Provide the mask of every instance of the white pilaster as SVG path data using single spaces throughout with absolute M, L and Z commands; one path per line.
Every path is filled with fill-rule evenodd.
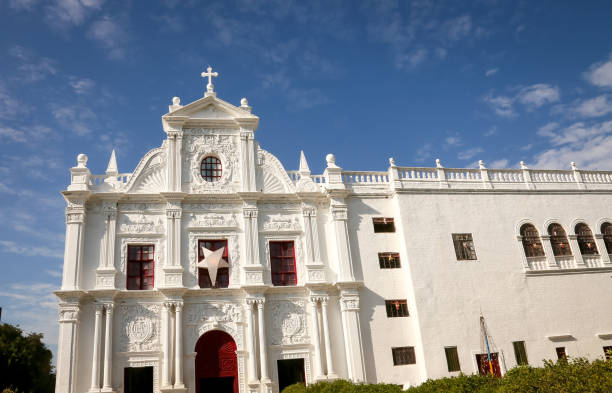
M 99 265 L 96 271 L 96 289 L 115 288 L 115 280 L 116 272 L 114 264 L 116 227 L 117 209 L 117 203 L 114 199 L 109 201 L 103 201 L 103 212 L 105 220 L 105 230 L 100 249 L 100 256 Z
M 347 206 L 343 200 L 332 202 L 331 209 L 333 220 L 333 227 L 336 240 L 336 247 L 340 281 L 354 281 L 355 279 L 354 275 L 347 222 L 348 216 Z
M 322 367 L 322 363 L 320 341 L 319 327 L 318 306 L 318 298 L 312 296 L 310 299 L 313 333 L 314 355 L 314 359 L 315 379 L 317 380 L 324 379 Z
M 85 210 L 85 198 L 81 199 L 68 199 L 68 205 L 66 209 L 66 233 L 62 290 L 78 290 L 80 286 L 80 271 L 83 258 L 85 221 L 86 217 Z
M 162 344 L 163 355 L 162 372 L 162 388 L 166 389 L 171 387 L 169 379 L 170 375 L 170 355 L 171 350 L 170 345 L 170 333 L 171 329 L 170 322 L 170 315 L 172 304 L 168 302 L 164 302 L 162 312 L 162 335 L 163 339 Z
M 100 392 L 100 353 L 101 337 L 102 319 L 103 305 L 96 305 L 95 308 L 94 333 L 93 342 L 93 353 L 92 366 L 91 383 L 90 392 Z
M 78 343 L 78 320 L 79 308 L 78 301 L 70 302 L 60 303 L 59 310 L 60 320 L 60 324 L 58 341 L 57 368 L 55 391 L 57 393 L 75 393 L 76 357 L 76 350 Z
M 247 316 L 247 334 L 248 356 L 248 376 L 249 384 L 257 383 L 258 381 L 256 367 L 255 345 L 254 328 L 254 319 L 253 306 L 255 302 L 249 298 L 246 302 Z
M 241 175 L 242 191 L 245 192 L 249 191 L 250 183 L 250 175 L 248 162 L 249 158 L 248 149 L 248 131 L 241 131 L 240 136 L 240 149 L 241 161 L 244 165 L 241 165 Z
M 265 299 L 257 299 L 258 315 L 258 319 L 259 327 L 258 325 L 259 341 L 260 359 L 261 381 L 263 383 L 269 383 L 270 381 L 268 374 L 267 350 L 266 335 L 265 322 L 264 311 L 264 307 Z
M 175 305 L 175 324 L 176 322 L 175 331 L 175 379 L 174 388 L 181 388 L 181 389 L 185 387 L 183 380 L 183 346 L 182 315 L 182 311 L 183 303 L 178 301 Z
M 330 336 L 328 318 L 328 307 L 327 309 L 328 301 L 328 297 L 324 297 L 321 299 L 322 313 L 323 326 L 324 338 L 325 350 L 327 370 L 327 377 L 332 379 L 338 378 L 333 365 L 333 358 L 332 353 Z
M 341 303 L 342 323 L 344 337 L 347 366 L 349 379 L 355 382 L 361 382 L 365 381 L 365 367 L 362 348 L 361 328 L 359 314 L 359 298 L 358 291 L 353 288 L 348 289 L 341 289 L 340 298 Z
M 248 135 L 248 160 L 247 162 L 249 174 L 249 191 L 253 192 L 257 191 L 256 188 L 255 164 L 255 151 L 254 132 L 250 131 Z
M 112 392 L 112 360 L 113 354 L 112 350 L 113 328 L 113 314 L 114 304 L 105 304 L 106 316 L 105 337 L 104 358 L 104 362 L 103 385 L 102 392 Z

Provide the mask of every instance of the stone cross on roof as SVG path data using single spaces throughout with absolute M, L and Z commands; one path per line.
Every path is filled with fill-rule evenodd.
M 202 72 L 201 75 L 203 77 L 208 77 L 207 91 L 204 96 L 213 95 L 214 95 L 214 86 L 212 83 L 212 77 L 218 77 L 218 72 L 212 72 L 212 67 L 208 66 L 207 70 L 206 72 Z

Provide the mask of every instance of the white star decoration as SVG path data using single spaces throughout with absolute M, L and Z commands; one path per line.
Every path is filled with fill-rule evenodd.
M 225 247 L 212 251 L 202 246 L 201 248 L 204 255 L 204 259 L 196 265 L 200 268 L 207 268 L 210 279 L 213 286 L 216 284 L 216 280 L 218 269 L 225 267 L 229 267 L 229 264 L 222 257 Z

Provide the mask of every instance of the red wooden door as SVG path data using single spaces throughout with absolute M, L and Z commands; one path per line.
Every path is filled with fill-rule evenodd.
M 199 339 L 196 345 L 195 373 L 196 383 L 196 392 L 199 393 L 206 390 L 205 386 L 200 387 L 200 384 L 214 386 L 227 386 L 228 378 L 233 378 L 233 389 L 232 393 L 238 393 L 238 374 L 236 350 L 236 344 L 230 335 L 221 331 L 215 330 L 206 333 Z M 221 393 L 230 393 L 228 392 L 218 392 Z
M 480 375 L 490 375 L 490 368 L 487 353 L 483 354 L 477 354 L 476 357 L 478 369 Z M 493 374 L 497 377 L 501 377 L 501 371 L 498 357 L 498 353 L 491 353 L 491 361 L 493 369 Z

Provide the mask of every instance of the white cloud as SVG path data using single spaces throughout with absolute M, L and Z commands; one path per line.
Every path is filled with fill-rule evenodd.
M 452 41 L 457 41 L 469 35 L 472 27 L 472 23 L 470 15 L 462 15 L 446 22 L 447 38 Z
M 491 162 L 488 164 L 488 168 L 499 169 L 503 169 L 508 168 L 509 162 L 509 160 L 504 158 L 503 159 L 495 160 Z
M 55 61 L 46 57 L 38 57 L 30 51 L 23 47 L 17 45 L 9 49 L 9 54 L 19 60 L 20 64 L 17 68 L 20 73 L 19 79 L 26 82 L 36 82 L 44 79 L 51 75 L 55 75 L 57 72 L 55 65 Z
M 468 160 L 470 159 L 479 153 L 481 153 L 485 150 L 479 147 L 475 147 L 458 153 L 457 158 L 463 160 Z
M 52 114 L 59 124 L 80 136 L 84 136 L 90 134 L 92 130 L 91 131 L 90 123 L 96 118 L 95 113 L 88 108 L 77 106 L 56 106 L 52 108 Z
M 598 117 L 606 115 L 612 112 L 612 101 L 608 101 L 608 95 L 601 95 L 591 99 L 589 99 L 579 102 L 575 108 L 575 112 L 579 115 L 585 117 Z
M 75 77 L 71 77 L 69 83 L 70 85 L 77 94 L 84 94 L 89 93 L 90 90 L 95 86 L 95 82 L 92 80 L 88 78 L 84 78 L 80 79 Z
M 45 126 L 38 125 L 30 126 L 25 126 L 21 129 L 17 129 L 12 127 L 5 127 L 0 124 L 0 140 L 6 140 L 11 142 L 20 143 L 24 143 L 29 144 L 34 141 L 44 139 L 52 135 L 51 129 Z
M 538 134 L 550 137 L 550 140 L 553 145 L 558 145 L 576 143 L 590 143 L 589 139 L 598 136 L 610 133 L 612 133 L 612 120 L 591 125 L 587 125 L 583 122 L 577 122 L 557 132 L 550 131 L 547 135 L 546 133 Z
M 491 69 L 490 69 L 485 72 L 485 76 L 487 77 L 492 76 L 498 72 L 499 70 L 499 68 L 493 68 Z
M 535 85 L 527 86 L 520 90 L 516 97 L 518 101 L 525 105 L 529 111 L 540 107 L 548 103 L 556 102 L 560 100 L 560 89 L 557 87 L 544 84 L 533 84 Z
M 492 126 L 482 135 L 486 137 L 492 136 L 498 134 L 498 127 L 496 126 Z
M 493 96 L 491 93 L 482 99 L 490 106 L 494 113 L 501 117 L 512 117 L 516 115 L 516 114 L 513 108 L 513 98 L 505 96 Z
M 103 46 L 108 52 L 109 57 L 113 59 L 122 59 L 125 55 L 125 48 L 124 46 L 127 39 L 127 35 L 123 28 L 114 20 L 107 16 L 106 16 L 101 19 L 91 24 L 88 34 L 89 37 Z
M 10 253 L 17 254 L 22 256 L 41 257 L 46 257 L 50 258 L 63 259 L 63 251 L 59 250 L 53 250 L 47 247 L 40 247 L 28 245 L 21 245 L 16 243 L 12 241 L 4 240 L 0 240 L 0 246 L 2 251 Z
M 612 87 L 612 54 L 607 61 L 603 62 L 599 62 L 592 65 L 589 68 L 584 74 L 585 78 L 592 84 L 599 87 L 609 88 Z
M 14 142 L 19 142 L 23 143 L 28 141 L 27 140 L 23 131 L 19 130 L 9 127 L 0 127 L 0 140 L 4 139 L 7 140 Z
M 6 88 L 0 83 L 0 118 L 12 118 L 20 112 L 25 110 L 18 100 L 11 96 Z
M 414 160 L 418 162 L 423 162 L 427 159 L 431 157 L 432 153 L 432 145 L 430 144 L 425 144 L 419 148 L 416 152 L 415 155 Z
M 104 0 L 55 0 L 50 6 L 46 7 L 46 13 L 45 17 L 48 23 L 59 28 L 67 28 L 73 26 L 78 26 L 84 23 L 86 18 L 95 11 L 100 9 Z
M 463 143 L 462 138 L 458 135 L 453 135 L 445 138 L 444 143 L 444 148 L 455 147 L 463 145 Z
M 9 2 L 9 6 L 14 9 L 17 10 L 31 10 L 34 5 L 39 1 L 37 0 L 10 0 Z
M 421 47 L 420 49 L 399 55 L 396 58 L 396 66 L 399 68 L 406 68 L 408 67 L 413 68 L 424 62 L 428 56 L 428 50 Z
M 537 135 L 547 137 L 545 136 L 551 137 L 555 135 L 553 131 L 557 129 L 560 125 L 556 122 L 550 122 L 545 125 L 539 128 L 537 132 Z

